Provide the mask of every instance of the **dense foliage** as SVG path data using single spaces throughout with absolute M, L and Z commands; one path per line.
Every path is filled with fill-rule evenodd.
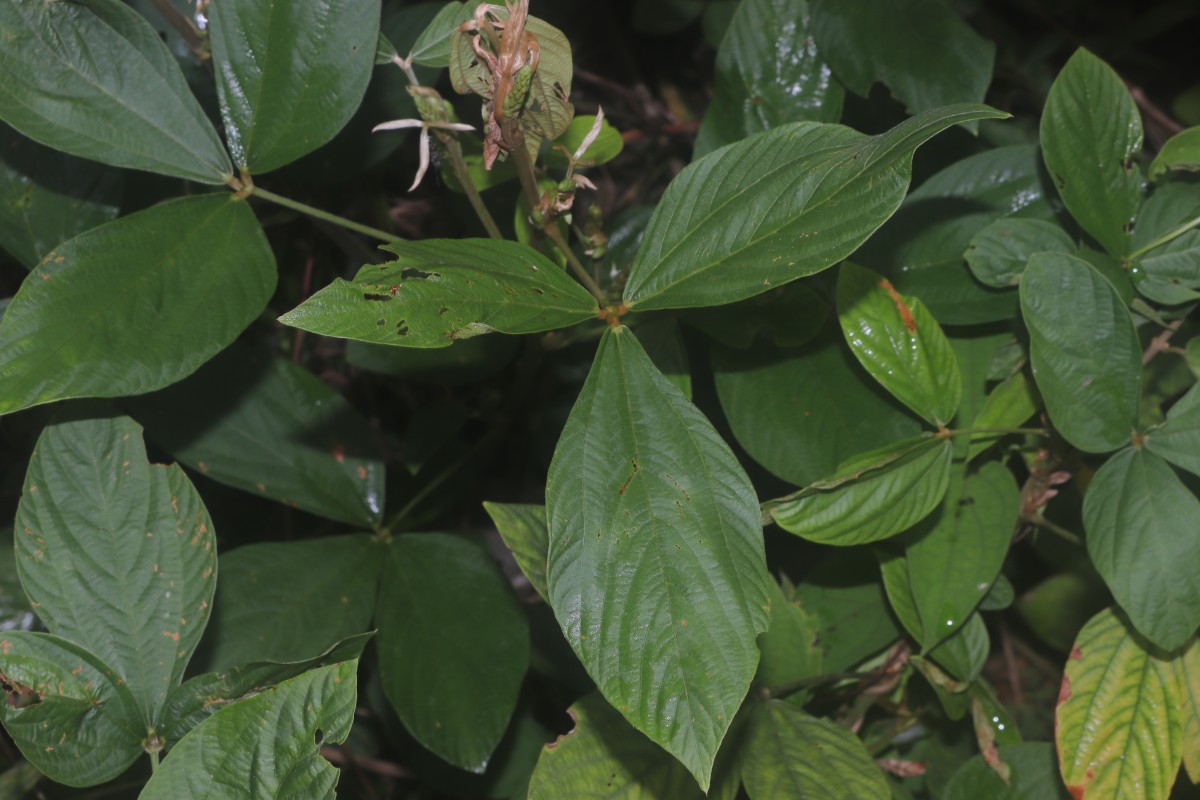
M 1166 2 L 1131 17 L 1121 4 L 843 0 L 639 0 L 622 5 L 330 0 L 0 0 L 0 388 L 0 519 L 14 547 L 0 558 L 1 797 L 295 798 L 383 797 L 832 799 L 1189 798 L 1200 778 L 1200 329 L 1200 127 L 1200 85 L 1186 85 L 1195 3 Z

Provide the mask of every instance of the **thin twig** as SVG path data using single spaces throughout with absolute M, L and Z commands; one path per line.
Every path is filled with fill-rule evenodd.
M 351 753 L 350 751 L 330 746 L 321 747 L 321 755 L 330 762 L 340 766 L 352 763 L 363 770 L 387 777 L 400 780 L 414 780 L 415 776 L 404 768 L 396 764 L 378 759 Z
M 1047 519 L 1037 512 L 1023 513 L 1020 518 L 1024 522 L 1046 530 L 1057 535 L 1070 543 L 1077 545 L 1082 545 L 1082 540 L 1078 535 L 1063 527 Z
M 1150 342 L 1143 354 L 1142 361 L 1143 366 L 1147 364 L 1159 353 L 1169 349 L 1169 342 L 1173 335 L 1179 330 L 1185 318 L 1182 317 L 1173 321 L 1159 334 Z

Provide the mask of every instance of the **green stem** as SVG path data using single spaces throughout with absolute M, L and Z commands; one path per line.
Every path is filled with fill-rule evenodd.
M 249 194 L 310 216 L 389 243 L 404 241 L 401 237 L 353 221 L 263 189 L 257 185 L 252 185 Z
M 160 758 L 158 750 L 153 750 L 149 752 L 151 767 L 152 774 L 157 771 L 159 764 Z
M 476 214 L 490 238 L 500 240 L 505 239 L 496 222 L 484 203 L 480 194 L 470 177 L 460 144 L 452 135 L 439 133 L 438 137 L 448 153 L 452 170 Z
M 981 428 L 954 429 L 947 431 L 945 435 L 954 436 L 981 434 L 1027 434 L 1045 436 L 1049 435 L 1047 430 L 1040 428 L 992 428 L 985 427 Z
M 572 270 L 580 281 L 597 300 L 601 307 L 605 306 L 607 301 L 603 291 L 571 249 L 556 224 L 552 222 L 543 230 L 546 235 L 565 256 Z
M 1131 253 L 1123 262 L 1127 265 L 1146 253 L 1160 246 L 1169 242 L 1190 230 L 1200 225 L 1200 215 L 1161 236 L 1153 240 L 1149 243 Z
M 863 680 L 878 676 L 876 672 L 842 672 L 822 675 L 800 680 L 777 686 L 762 688 L 761 693 L 768 699 L 775 699 L 785 697 L 803 689 L 824 684 L 846 680 Z
M 1078 535 L 1048 520 L 1038 513 L 1021 514 L 1021 519 L 1026 522 L 1055 534 L 1067 541 L 1076 545 L 1081 545 L 1082 541 Z

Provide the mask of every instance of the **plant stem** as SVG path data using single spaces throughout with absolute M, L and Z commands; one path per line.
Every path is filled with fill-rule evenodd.
M 473 208 L 477 216 L 487 232 L 490 238 L 500 240 L 505 239 L 496 222 L 484 203 L 480 194 L 470 177 L 459 142 L 451 135 L 438 132 L 438 138 L 448 153 L 452 170 Z
M 1123 262 L 1127 265 L 1146 253 L 1158 247 L 1171 241 L 1184 233 L 1200 225 L 1200 215 L 1191 220 L 1153 240 L 1149 243 L 1131 253 Z
M 392 62 L 398 66 L 405 74 L 410 84 L 414 86 L 421 86 L 413 69 L 410 61 L 397 55 L 393 57 Z
M 400 237 L 353 221 L 263 189 L 257 185 L 253 185 L 250 189 L 249 194 L 313 217 L 386 242 L 399 242 L 404 240 Z
M 160 758 L 158 750 L 152 750 L 149 754 L 152 774 L 157 771 L 159 764 Z
M 787 696 L 803 689 L 824 684 L 846 680 L 862 680 L 877 677 L 879 673 L 869 672 L 844 672 L 821 675 L 773 687 L 764 687 L 761 691 L 767 698 L 779 698 Z
M 1143 354 L 1142 363 L 1144 365 L 1148 364 L 1159 352 L 1169 349 L 1169 343 L 1171 338 L 1180 328 L 1185 318 L 1182 317 L 1172 322 L 1150 342 Z
M 1048 520 L 1038 513 L 1027 513 L 1021 515 L 1022 521 L 1029 523 L 1055 534 L 1067 541 L 1076 545 L 1082 545 L 1082 541 L 1078 535 Z
M 567 242 L 555 223 L 551 222 L 543 231 L 546 235 L 565 256 L 570 267 L 580 281 L 597 300 L 601 307 L 605 307 L 607 300 L 603 291 L 570 248 Z

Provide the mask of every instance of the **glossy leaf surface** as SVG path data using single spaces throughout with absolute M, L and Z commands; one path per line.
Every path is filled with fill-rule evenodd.
M 362 267 L 353 281 L 337 280 L 279 319 L 286 324 L 323 335 L 405 347 L 445 347 L 459 340 L 491 332 L 518 334 L 564 327 L 597 316 L 596 300 L 554 263 L 533 249 L 513 242 L 476 239 L 400 242 L 386 247 L 398 256 L 393 262 Z
M 1073 797 L 1136 797 L 1148 800 L 1166 800 L 1181 760 L 1181 707 L 1184 698 L 1175 665 L 1158 653 L 1149 651 L 1145 641 L 1131 632 L 1116 613 L 1110 610 L 1099 613 L 1080 632 L 1066 665 L 1056 713 L 1056 738 L 1062 776 Z
M 253 174 L 268 172 L 299 158 L 330 140 L 346 124 L 362 100 L 374 66 L 381 14 L 379 0 L 293 0 L 284 4 L 270 0 L 221 0 L 210 7 L 208 31 L 227 140 L 237 166 Z
M 117 217 L 122 175 L 115 170 L 41 146 L 5 127 L 0 132 L 0 246 L 30 270 L 55 247 L 76 235 Z
M 379 659 L 383 688 L 407 729 L 427 748 L 460 768 L 482 773 L 509 723 L 528 664 L 529 646 L 527 623 L 514 595 L 488 554 L 474 543 L 444 534 L 410 534 L 395 539 L 383 574 L 377 609 Z
M 258 661 L 294 662 L 317 655 L 333 643 L 368 629 L 374 613 L 378 579 L 385 555 L 381 544 L 366 535 L 350 535 L 290 542 L 267 542 L 245 545 L 221 554 L 221 580 L 218 587 L 206 668 L 221 671 Z
M 874 763 L 860 739 L 847 729 L 829 720 L 814 717 L 783 701 L 773 700 L 755 708 L 751 716 L 743 774 L 747 793 L 752 800 L 785 800 L 791 798 L 819 798 L 831 800 L 856 800 L 885 797 L 888 791 L 885 775 Z
M 113 165 L 151 171 L 208 184 L 223 184 L 234 173 L 220 138 L 189 89 L 176 61 L 156 32 L 136 11 L 118 0 L 88 0 L 84 2 L 7 2 L 0 6 L 0 30 L 5 31 L 5 47 L 0 50 L 0 118 L 31 138 L 65 152 Z
M 754 640 L 766 627 L 769 598 L 759 509 L 753 487 L 730 450 L 703 415 L 657 371 L 629 329 L 606 330 L 588 378 L 568 420 L 550 468 L 546 499 L 550 544 L 547 579 L 552 606 L 567 639 L 607 699 L 636 727 L 678 758 L 706 789 L 718 748 L 748 688 L 759 659 Z
M 1109 66 L 1086 49 L 1080 48 L 1065 65 L 1051 87 L 1042 116 L 1040 138 L 1046 165 L 1065 205 L 1077 222 L 1111 254 L 1118 258 L 1129 254 L 1129 231 L 1141 202 L 1142 173 L 1131 163 L 1141 150 L 1143 137 L 1141 119 L 1136 106 L 1123 81 Z
M 1075 246 L 1066 232 L 1055 224 L 1035 219 L 1012 218 L 997 220 L 981 230 L 973 237 L 964 257 L 975 277 L 986 285 L 999 288 L 1017 286 L 1029 257 L 1038 252 L 1072 253 Z
M 848 262 L 840 268 L 837 290 L 838 317 L 851 351 L 869 373 L 894 397 L 933 424 L 944 427 L 956 414 L 962 393 L 962 382 L 956 357 L 943 331 L 921 301 L 901 296 L 888 280 L 869 270 Z
M 181 380 L 230 343 L 262 311 L 276 284 L 274 257 L 258 222 L 246 204 L 225 193 L 187 197 L 161 204 L 103 225 L 60 245 L 29 275 L 6 310 L 0 329 L 0 414 L 71 397 L 114 397 L 148 392 Z
M 922 624 L 921 642 L 927 648 L 933 647 L 961 625 L 984 597 L 999 573 L 1014 532 L 1021 501 L 1019 490 L 1011 471 L 999 462 L 989 461 L 972 475 L 956 470 L 940 509 L 912 532 L 906 555 L 914 599 Z
M 738 5 L 718 50 L 712 99 L 698 133 L 693 158 L 699 158 L 717 148 L 782 124 L 800 121 L 838 122 L 841 114 L 844 91 L 819 53 L 811 36 L 808 3 L 804 0 L 752 0 Z
M 716 345 L 711 349 L 711 362 L 720 404 L 740 445 L 759 463 L 787 482 L 802 487 L 834 473 L 840 463 L 851 456 L 920 434 L 920 423 L 896 404 L 859 365 L 837 334 L 831 331 L 800 349 L 783 349 L 760 344 L 747 351 Z
M 47 427 L 39 439 L 27 473 L 16 523 L 18 568 L 22 583 L 48 630 L 89 649 L 117 673 L 131 691 L 145 727 L 153 727 L 168 691 L 178 684 L 207 623 L 216 581 L 216 549 L 212 523 L 197 493 L 179 467 L 148 464 L 140 428 L 127 416 L 59 422 Z
M 135 417 L 147 427 L 148 436 L 181 462 L 222 483 L 326 517 L 367 528 L 382 522 L 385 470 L 377 433 L 340 394 L 298 364 L 235 345 L 224 351 L 190 377 L 162 391 L 135 399 L 129 405 Z
M 325 800 L 333 797 L 339 771 L 318 754 L 321 744 L 341 744 L 350 732 L 356 702 L 357 658 L 315 669 L 218 711 L 195 728 L 175 746 L 139 795 L 142 800 L 175 800 L 185 797 L 195 800 L 256 800 L 267 797 L 286 797 L 292 800 Z
M 544 599 L 549 597 L 546 581 L 547 554 L 549 546 L 545 507 L 540 505 L 512 504 L 484 502 L 484 508 L 491 518 L 505 544 L 511 552 L 521 570 L 537 593 Z
M 529 784 L 529 800 L 560 800 L 565 797 L 583 800 L 701 800 L 705 795 L 682 764 L 635 730 L 597 693 L 581 698 L 568 710 L 575 724 L 572 730 L 543 749 Z
M 1200 628 L 1200 580 L 1192 566 L 1200 556 L 1200 532 L 1194 522 L 1200 518 L 1200 501 L 1180 480 L 1168 464 L 1149 451 L 1129 448 L 1114 455 L 1098 470 L 1085 495 L 1083 513 L 1089 556 L 1136 629 L 1157 645 L 1169 651 L 1182 645 Z
M 14 631 L 5 633 L 0 644 L 0 667 L 11 702 L 0 704 L 0 719 L 25 757 L 47 777 L 70 786 L 90 786 L 107 781 L 125 771 L 141 755 L 147 726 L 133 695 L 114 670 L 82 646 L 58 637 L 45 634 Z
M 951 125 L 1006 115 L 982 105 L 958 105 L 924 113 L 872 138 L 846 127 L 804 122 L 782 126 L 718 150 L 691 164 L 673 179 L 650 221 L 624 291 L 624 302 L 641 310 L 720 305 L 750 297 L 797 278 L 819 272 L 849 255 L 895 212 L 908 189 L 913 151 Z
M 772 518 L 782 528 L 803 538 L 823 544 L 854 545 L 878 541 L 900 533 L 923 519 L 941 502 L 949 483 L 952 447 L 948 440 L 926 440 L 914 445 L 910 443 L 897 448 L 859 470 L 839 470 L 839 478 L 811 485 L 796 495 L 779 501 L 770 511 Z
M 1111 284 L 1089 264 L 1073 256 L 1045 252 L 1031 257 L 1020 287 L 1022 313 L 1030 335 L 1030 358 L 1034 377 L 1053 424 L 1068 442 L 1087 452 L 1099 453 L 1113 450 L 1129 441 L 1135 424 L 1141 380 L 1141 350 L 1129 312 Z
M 973 31 L 950 6 L 937 0 L 897 0 L 884 8 L 867 0 L 812 0 L 812 29 L 818 45 L 833 68 L 836 79 L 856 93 L 865 97 L 876 79 L 887 84 L 896 98 L 913 114 L 953 103 L 982 101 L 990 82 L 996 46 Z

